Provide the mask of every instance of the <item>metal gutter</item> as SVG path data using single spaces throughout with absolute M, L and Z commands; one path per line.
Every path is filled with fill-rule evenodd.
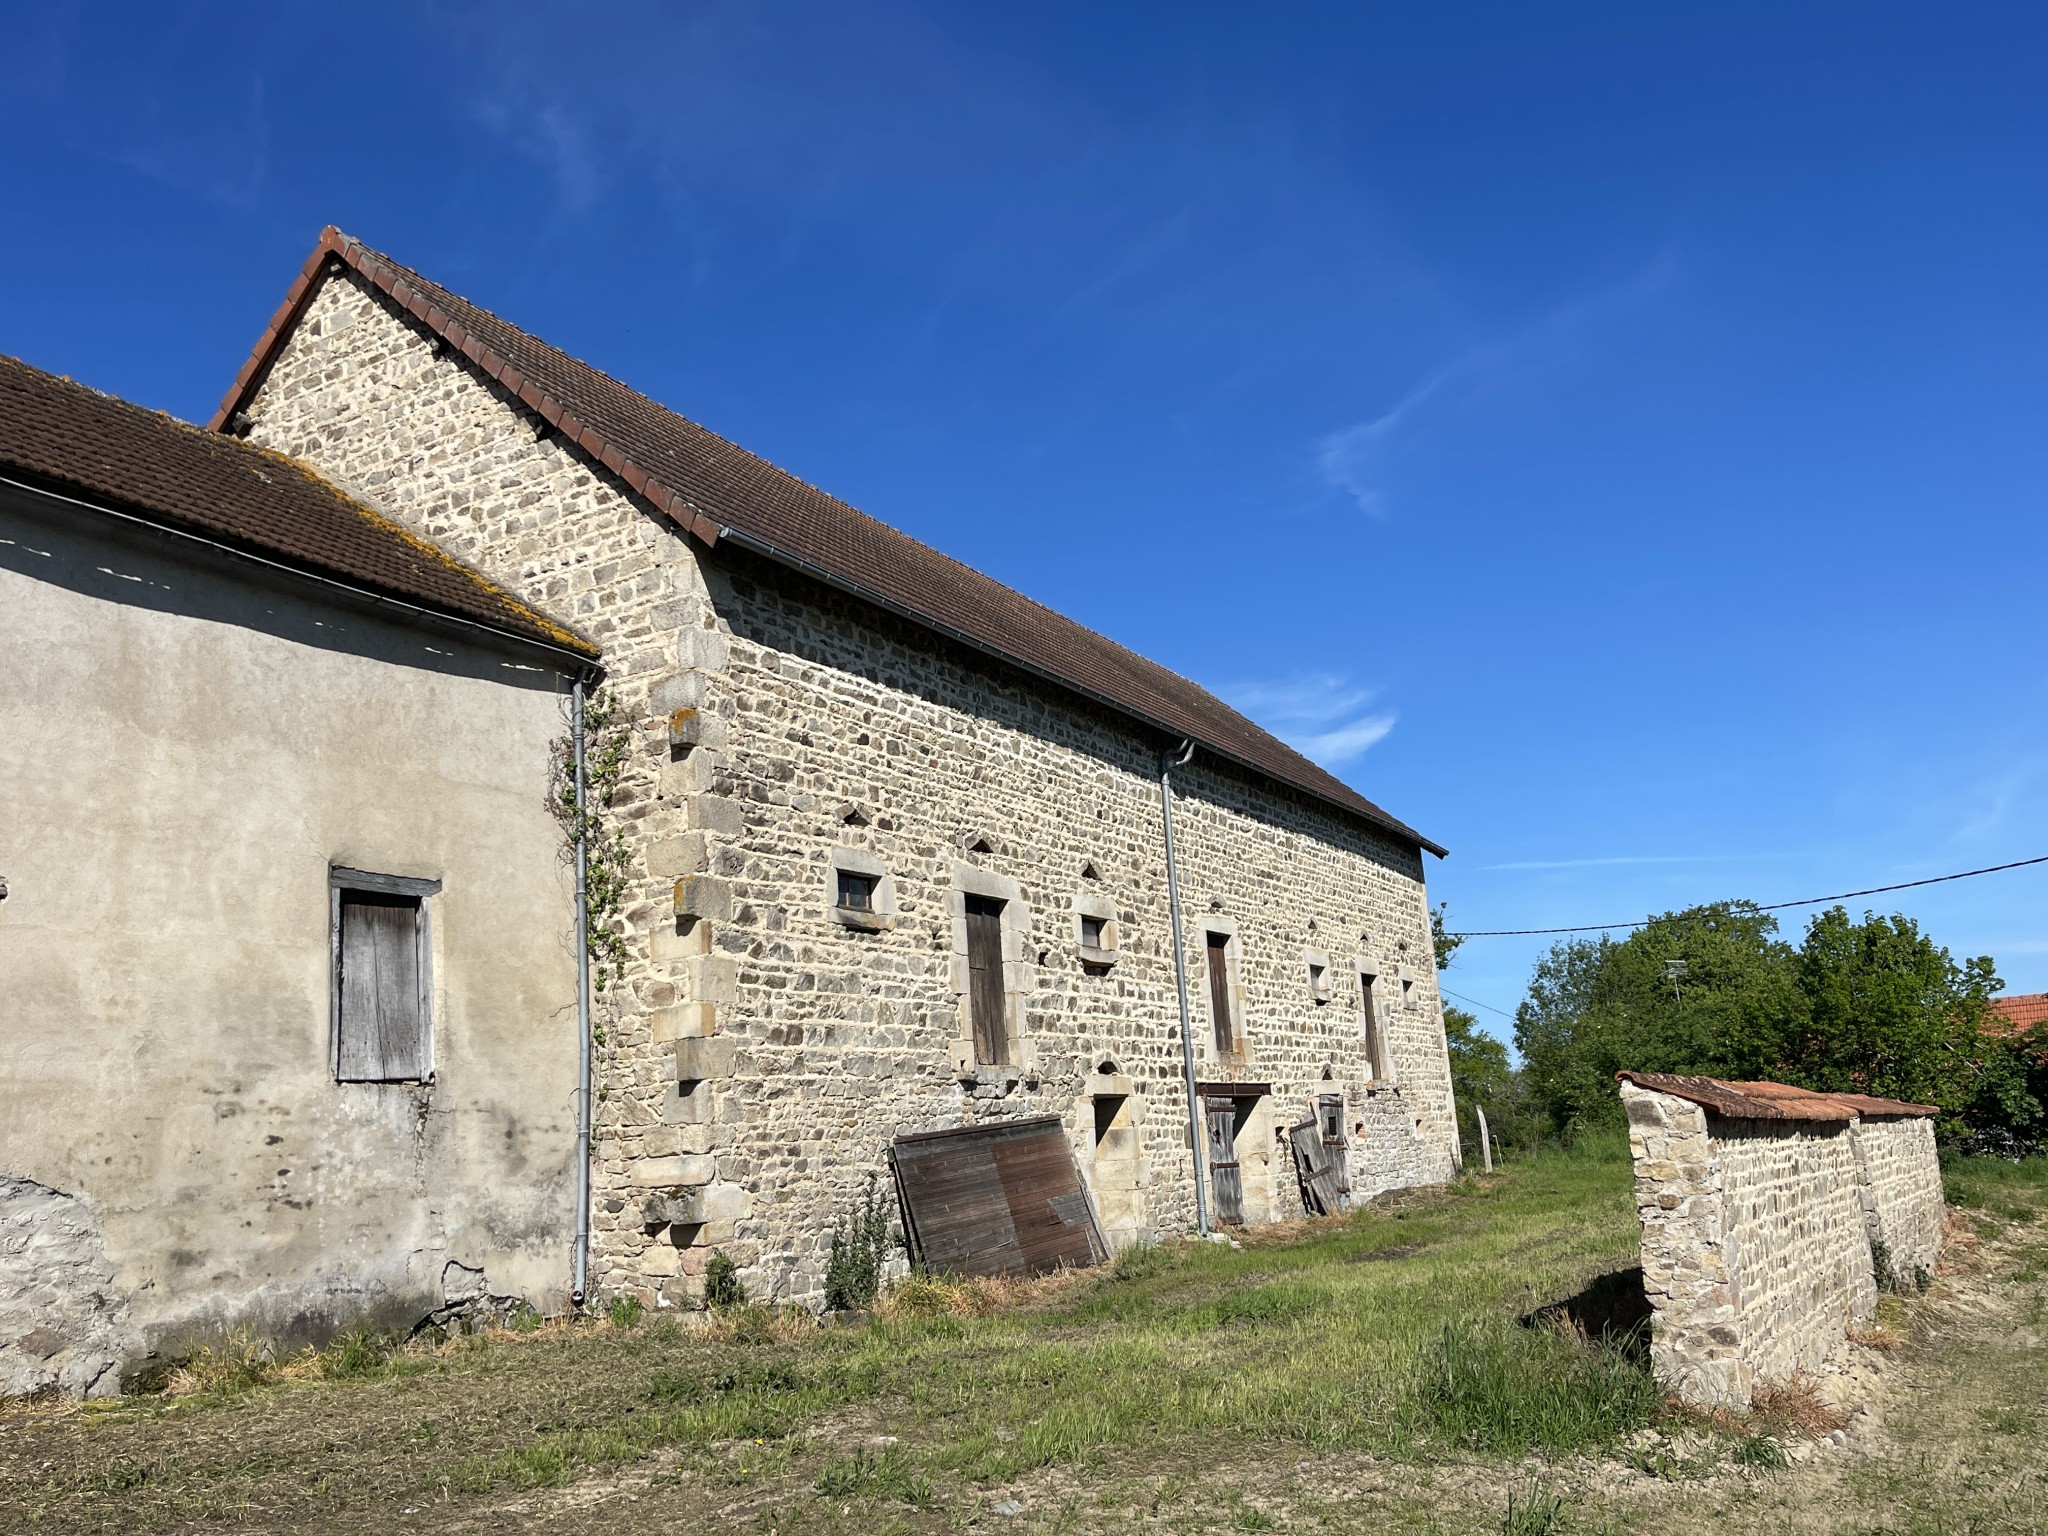
M 586 793 L 585 682 L 580 675 L 572 685 L 572 745 L 576 833 L 574 853 L 577 963 L 578 1068 L 576 1164 L 576 1224 L 574 1244 L 572 1302 L 578 1309 L 585 1305 L 588 1292 L 588 1261 L 591 1231 L 591 1155 L 593 1050 L 589 956 L 589 912 L 587 898 L 588 852 Z
M 1195 745 L 1192 740 L 1182 740 L 1176 757 L 1172 750 L 1160 756 L 1160 777 L 1166 865 L 1183 1063 L 1198 1232 L 1205 1239 L 1211 1234 L 1203 1165 L 1204 1130 L 1191 1033 L 1191 1012 L 1188 997 L 1182 910 L 1179 896 L 1172 816 L 1171 770 L 1190 761 Z
M 847 593 L 945 637 L 1163 733 L 1175 743 L 1189 739 L 1185 727 L 1173 725 L 923 613 L 804 558 L 729 525 L 719 527 L 717 543 L 730 542 L 737 547 L 808 576 L 826 586 Z M 1212 754 L 1268 781 L 1283 783 L 1323 803 L 1357 818 L 1441 858 L 1448 857 L 1448 851 L 1408 829 L 1328 798 L 1208 741 L 1198 743 Z

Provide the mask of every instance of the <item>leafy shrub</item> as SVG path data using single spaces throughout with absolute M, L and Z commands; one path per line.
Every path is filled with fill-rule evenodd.
M 715 1310 L 723 1310 L 745 1304 L 748 1299 L 744 1283 L 740 1280 L 736 1263 L 724 1252 L 713 1252 L 707 1264 L 704 1279 L 704 1298 L 707 1305 Z
M 1613 1349 L 1586 1343 L 1561 1330 L 1527 1330 L 1453 1323 L 1424 1351 L 1417 1367 L 1415 1399 L 1424 1421 L 1454 1443 L 1475 1449 L 1519 1454 L 1538 1449 L 1559 1454 L 1614 1440 L 1649 1425 L 1662 1400 L 1651 1374 Z
M 637 1296 L 627 1294 L 614 1298 L 607 1310 L 607 1317 L 612 1327 L 620 1329 L 631 1329 L 637 1327 L 644 1317 L 645 1311 L 644 1305 Z
M 870 1173 L 861 1199 L 855 1210 L 837 1221 L 831 1240 L 825 1280 L 825 1305 L 828 1310 L 860 1310 L 872 1306 L 877 1296 L 883 1261 L 898 1239 L 889 1222 L 888 1202 L 875 1175 Z

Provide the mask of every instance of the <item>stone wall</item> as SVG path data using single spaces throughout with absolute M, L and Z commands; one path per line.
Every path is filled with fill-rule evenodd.
M 1930 1122 L 1783 1120 L 1724 1117 L 1686 1099 L 1624 1082 L 1620 1087 L 1630 1126 L 1645 1285 L 1652 1308 L 1651 1360 L 1661 1380 L 1688 1402 L 1745 1406 L 1757 1386 L 1817 1370 L 1843 1347 L 1850 1329 L 1870 1323 L 1877 1298 L 1870 1239 L 1880 1220 L 1910 1243 L 1939 1240 L 1940 1194 Z
M 1946 1213 L 1931 1117 L 1866 1117 L 1854 1125 L 1853 1140 L 1859 1164 L 1865 1216 L 1873 1237 L 1882 1240 L 1895 1284 L 1911 1284 L 1920 1273 L 1932 1274 L 1938 1257 Z
M 1153 739 L 1124 719 L 745 555 L 695 547 L 458 359 L 437 355 L 413 324 L 351 275 L 324 281 L 248 409 L 255 440 L 310 461 L 338 484 L 597 641 L 638 740 L 619 803 L 640 858 L 627 916 L 636 958 L 603 1005 L 596 1274 L 604 1288 L 687 1305 L 713 1247 L 731 1251 L 757 1294 L 816 1298 L 831 1226 L 901 1132 L 1049 1111 L 1065 1117 L 1084 1173 L 1123 1240 L 1188 1228 L 1193 1213 Z M 1300 1207 L 1282 1135 L 1324 1091 L 1342 1093 L 1354 1141 L 1350 1177 L 1359 1193 L 1448 1177 L 1457 1148 L 1419 853 L 1308 797 L 1200 757 L 1180 777 L 1176 814 L 1201 1077 L 1271 1086 L 1238 1133 L 1249 1217 L 1284 1217 Z M 1014 1048 L 1008 1068 L 977 1065 L 965 1013 L 964 899 L 977 893 L 1004 899 L 1004 984 Z M 1208 1025 L 1204 929 L 1229 935 L 1245 1047 L 1216 1060 Z M 1375 976 L 1393 1071 L 1372 1080 L 1362 1037 L 1360 972 Z M 872 921 L 834 911 L 830 892 L 839 867 L 879 880 Z M 1079 953 L 1081 914 L 1109 915 L 1116 949 L 1105 965 Z M 1331 986 L 1312 994 L 1306 953 L 1331 956 Z

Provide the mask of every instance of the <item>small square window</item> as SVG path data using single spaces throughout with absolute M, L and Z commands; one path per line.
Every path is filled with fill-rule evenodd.
M 837 905 L 845 910 L 872 914 L 875 909 L 875 893 L 878 882 L 877 877 L 839 868 L 837 874 Z
M 1083 914 L 1080 919 L 1081 946 L 1088 949 L 1101 950 L 1107 947 L 1105 940 L 1107 919 L 1100 917 Z

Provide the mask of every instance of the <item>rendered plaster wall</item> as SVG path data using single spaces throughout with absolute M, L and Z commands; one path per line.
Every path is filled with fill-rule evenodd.
M 0 1390 L 112 1391 L 123 1366 L 241 1324 L 288 1343 L 317 1338 L 361 1316 L 401 1325 L 478 1288 L 560 1306 L 568 1280 L 575 1056 L 572 903 L 544 796 L 547 741 L 563 728 L 555 678 L 515 656 L 327 602 L 311 587 L 25 496 L 0 502 L 0 648 L 10 672 L 1 696 L 0 972 L 9 1065 L 0 1078 Z M 330 1068 L 330 864 L 444 881 L 433 899 L 435 1080 L 429 1086 L 336 1084 Z
M 1850 1329 L 1869 1324 L 1877 1302 L 1870 1238 L 1881 1222 L 1931 1269 L 1942 1216 L 1931 1124 L 1923 1121 L 1782 1121 L 1724 1118 L 1686 1100 L 1623 1083 L 1621 1092 L 1629 1120 L 1646 1292 L 1653 1308 L 1651 1357 L 1659 1378 L 1689 1402 L 1746 1406 L 1755 1388 L 1819 1369 L 1845 1344 Z
M 1855 1125 L 1853 1137 L 1861 1174 L 1866 1219 L 1873 1237 L 1883 1241 L 1895 1283 L 1911 1283 L 1918 1272 L 1933 1273 L 1939 1254 L 1946 1213 L 1932 1117 L 1866 1117 Z
M 755 1293 L 810 1300 L 819 1294 L 830 1231 L 899 1134 L 984 1118 L 1059 1113 L 1086 1178 L 1106 1169 L 1097 1202 L 1128 1237 L 1186 1229 L 1193 1217 L 1154 740 L 1122 719 L 723 546 L 704 556 L 457 361 L 435 356 L 415 329 L 351 277 L 325 283 L 249 408 L 256 440 L 309 459 L 340 484 L 598 641 L 636 742 L 617 806 L 639 854 L 626 916 L 636 954 L 605 997 L 596 1271 L 603 1286 L 687 1305 L 713 1247 L 735 1255 Z M 1282 1134 L 1324 1092 L 1341 1092 L 1358 1138 L 1350 1174 L 1358 1193 L 1448 1177 L 1456 1144 L 1419 856 L 1338 812 L 1200 756 L 1180 776 L 1176 815 L 1195 1031 L 1205 1081 L 1272 1084 L 1238 1136 L 1250 1217 L 1265 1220 L 1300 1208 Z M 1013 1046 L 1008 1067 L 977 1065 L 967 1022 L 964 901 L 971 894 L 1003 900 L 1004 991 Z M 1243 1050 L 1217 1058 L 1208 1015 L 1204 929 L 1230 934 Z M 1395 1074 L 1367 1081 L 1358 967 L 1377 975 Z M 835 866 L 878 877 L 874 920 L 834 912 Z M 1078 914 L 1105 905 L 1116 915 L 1114 963 L 1084 963 Z M 1098 1163 L 1096 1100 L 1118 1099 L 1115 1151 Z M 1304 948 L 1335 958 L 1329 999 L 1311 994 Z

